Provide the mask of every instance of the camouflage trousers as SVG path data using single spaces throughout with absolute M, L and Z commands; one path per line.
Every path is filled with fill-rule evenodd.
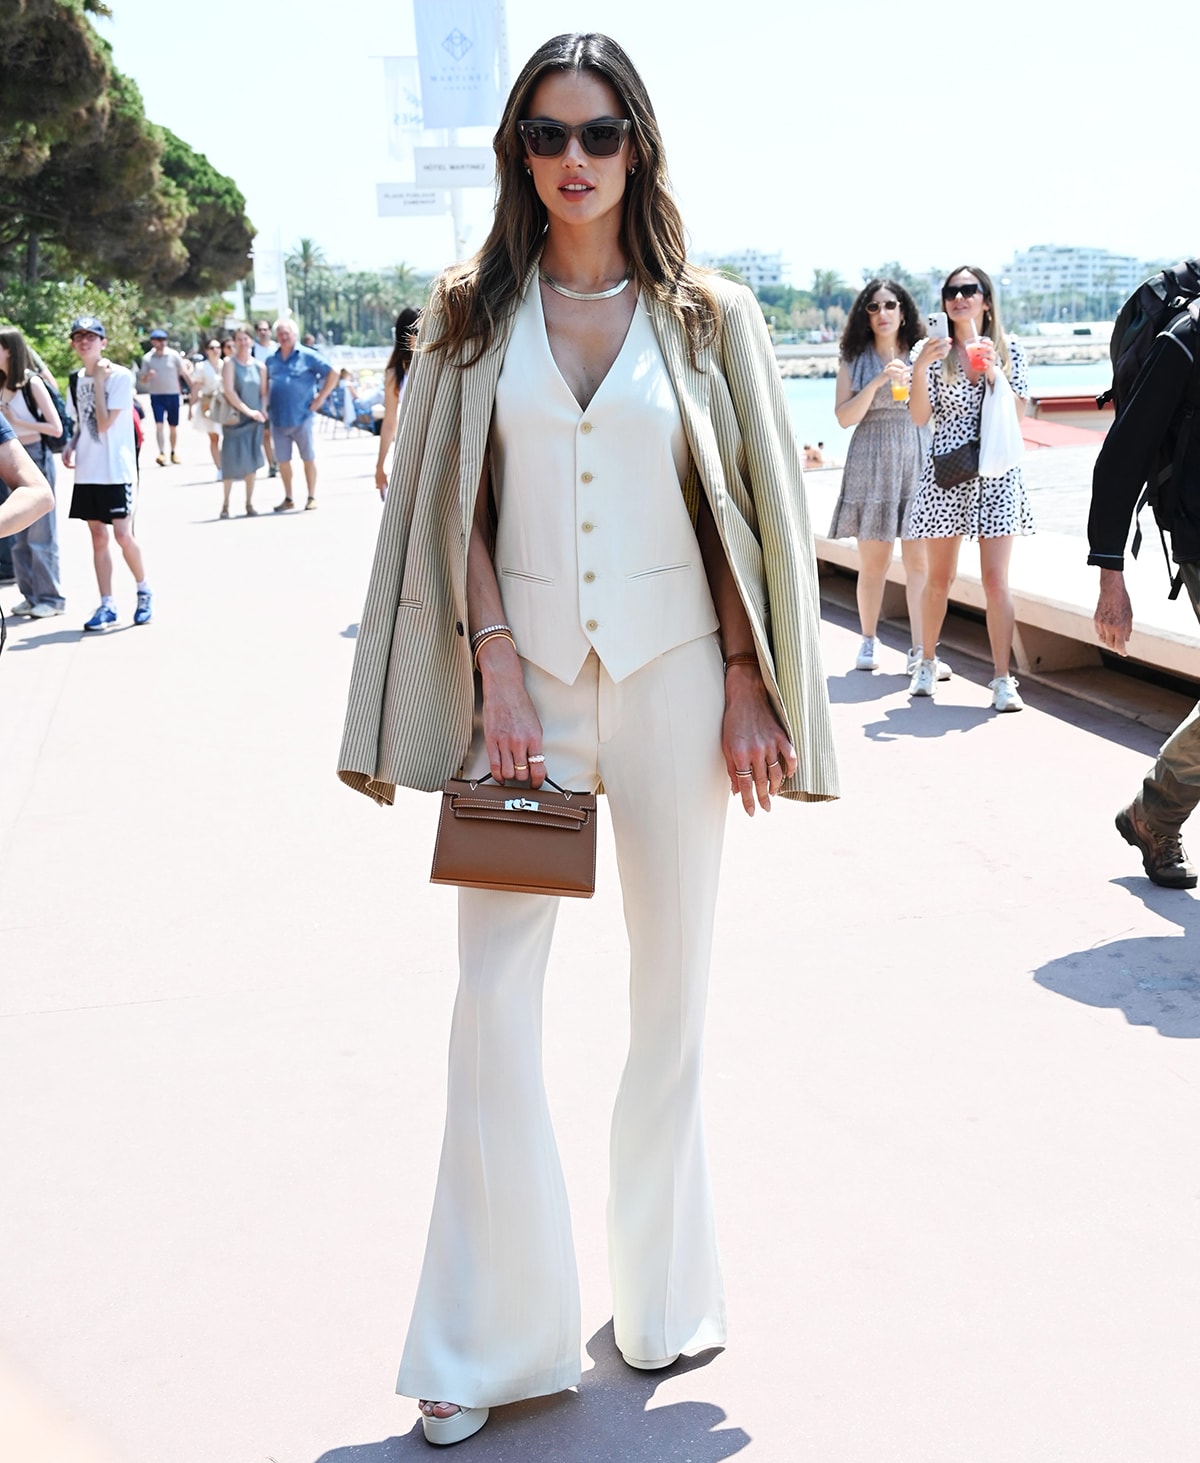
M 1200 702 L 1163 745 L 1153 769 L 1144 780 L 1140 803 L 1147 819 L 1158 831 L 1177 832 L 1191 813 L 1200 803 Z M 1200 621 L 1200 564 L 1190 563 L 1181 566 L 1185 585 L 1197 616 Z

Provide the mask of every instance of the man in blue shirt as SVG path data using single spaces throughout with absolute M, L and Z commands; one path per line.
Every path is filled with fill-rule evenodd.
M 268 416 L 278 469 L 286 495 L 273 511 L 282 512 L 294 509 L 291 456 L 294 444 L 303 463 L 307 489 L 306 510 L 317 507 L 315 494 L 317 476 L 313 438 L 314 415 L 337 384 L 337 372 L 314 350 L 298 344 L 298 328 L 291 319 L 278 319 L 274 327 L 278 350 L 266 360 L 269 388 Z

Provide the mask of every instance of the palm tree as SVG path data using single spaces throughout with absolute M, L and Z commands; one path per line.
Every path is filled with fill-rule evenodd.
M 327 262 L 323 249 L 313 239 L 302 237 L 286 260 L 286 265 L 300 276 L 302 306 L 301 313 L 305 327 L 310 325 L 310 281 L 315 270 Z
M 816 304 L 822 309 L 827 309 L 833 304 L 836 297 L 848 288 L 836 270 L 818 270 L 814 270 L 811 292 Z

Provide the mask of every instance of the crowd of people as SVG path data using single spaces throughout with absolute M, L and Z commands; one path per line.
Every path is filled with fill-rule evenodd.
M 213 338 L 192 358 L 170 345 L 166 329 L 151 329 L 148 348 L 133 371 L 107 356 L 107 331 L 100 317 L 85 314 L 72 321 L 69 340 L 79 364 L 71 376 L 69 410 L 51 373 L 17 328 L 0 328 L 0 419 L 53 496 L 57 480 L 56 456 L 75 474 L 69 515 L 89 525 L 100 604 L 82 628 L 90 632 L 105 631 L 121 621 L 113 588 L 113 539 L 136 583 L 132 623 L 143 626 L 153 618 L 153 595 L 133 525 L 140 471 L 143 409 L 137 393 L 149 396 L 158 467 L 181 464 L 178 433 L 184 421 L 205 437 L 223 494 L 219 518 L 228 519 L 234 481 L 244 483 L 246 517 L 257 516 L 252 493 L 261 468 L 281 479 L 285 494 L 273 511 L 293 511 L 293 454 L 299 458 L 304 477 L 306 511 L 316 510 L 318 480 L 313 425 L 335 387 L 359 395 L 347 372 L 338 373 L 313 346 L 301 343 L 297 322 L 287 317 L 237 328 L 229 338 Z M 66 603 L 60 581 L 57 514 L 48 512 L 0 537 L 0 584 L 15 583 L 22 597 L 9 610 L 16 617 L 44 618 L 64 613 Z M 389 448 L 411 352 L 417 312 L 405 309 L 397 320 L 395 351 L 377 391 L 381 420 L 377 478 Z M 0 503 L 10 490 L 0 482 Z

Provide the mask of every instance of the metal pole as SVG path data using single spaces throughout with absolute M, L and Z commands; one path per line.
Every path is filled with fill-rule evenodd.
M 501 107 L 505 104 L 511 86 L 510 75 L 510 61 L 506 17 L 506 0 L 495 0 L 498 48 L 499 73 L 498 78 Z
M 462 189 L 452 188 L 449 194 L 454 237 L 454 252 L 455 262 L 460 262 L 465 258 L 466 248 L 463 230 L 463 208 Z M 458 133 L 456 128 L 446 129 L 446 146 L 455 147 L 458 143 Z

